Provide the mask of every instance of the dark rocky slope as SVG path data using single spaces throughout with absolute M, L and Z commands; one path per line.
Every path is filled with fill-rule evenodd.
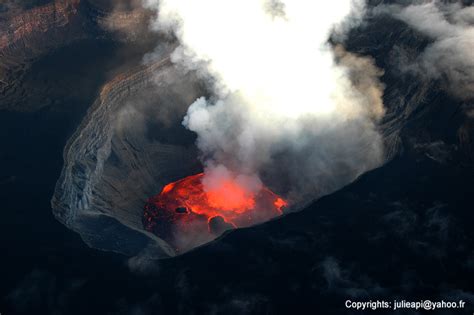
M 81 257 L 72 255 L 70 264 L 52 263 L 48 271 L 30 273 L 7 298 L 9 307 L 4 309 L 26 313 L 49 313 L 82 314 L 87 313 L 140 314 L 279 314 L 311 313 L 332 314 L 351 314 L 344 307 L 345 300 L 405 299 L 410 300 L 425 299 L 464 300 L 467 306 L 466 313 L 472 312 L 474 303 L 474 264 L 472 199 L 474 186 L 472 101 L 458 101 L 440 89 L 436 82 L 426 82 L 399 72 L 394 62 L 395 46 L 403 46 L 416 50 L 426 45 L 426 40 L 399 22 L 385 19 L 369 23 L 365 33 L 349 39 L 349 50 L 370 55 L 385 69 L 384 81 L 386 85 L 385 102 L 388 112 L 381 129 L 386 138 L 390 161 L 383 166 L 364 175 L 340 191 L 316 201 L 304 210 L 262 225 L 229 233 L 212 243 L 176 258 L 158 261 L 148 260 L 145 253 L 129 260 L 128 265 L 138 274 L 131 274 L 127 267 L 112 259 L 102 259 L 100 264 L 89 266 L 92 255 L 87 256 L 85 265 L 94 271 L 85 271 L 73 263 Z M 30 291 L 41 298 L 37 301 L 28 299 Z M 452 309 L 436 313 L 453 314 Z M 101 236 L 97 232 L 103 225 L 98 224 L 94 234 Z M 69 270 L 72 265 L 81 271 Z
M 148 32 L 146 25 L 152 13 L 142 9 L 115 9 L 112 5 L 104 6 L 100 0 L 52 0 L 47 1 L 37 1 L 31 4 L 23 3 L 17 4 L 10 1 L 3 5 L 6 10 L 0 12 L 0 110 L 35 111 L 47 105 L 43 102 L 38 102 L 34 105 L 24 103 L 28 89 L 28 82 L 24 82 L 25 75 L 35 61 L 60 48 L 82 41 L 92 40 L 99 41 L 107 41 L 134 44 L 129 47 L 124 46 L 122 54 L 133 55 L 137 51 L 141 51 L 140 59 L 146 51 L 150 51 L 156 43 L 157 36 Z M 130 61 L 124 61 L 124 66 L 117 70 L 125 71 Z
M 12 16 L 0 22 L 0 85 L 1 109 L 18 109 L 17 100 L 23 98 L 26 92 L 22 86 L 21 81 L 31 62 L 50 51 L 87 37 L 88 33 L 86 22 L 80 15 L 80 0 L 75 0 L 69 1 L 58 1 L 29 9 Z

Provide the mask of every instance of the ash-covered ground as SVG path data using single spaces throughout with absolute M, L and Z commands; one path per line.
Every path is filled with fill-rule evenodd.
M 459 29 L 432 35 L 401 13 L 374 15 L 349 33 L 344 41 L 347 51 L 374 58 L 375 65 L 384 70 L 381 80 L 385 87 L 383 98 L 386 114 L 380 124 L 388 159 L 384 165 L 364 174 L 343 188 L 312 203 L 303 210 L 254 227 L 232 231 L 211 243 L 175 258 L 152 260 L 146 254 L 129 256 L 89 248 L 77 233 L 63 226 L 52 214 L 50 202 L 63 167 L 63 149 L 107 83 L 142 66 L 143 56 L 157 45 L 152 33 L 145 39 L 136 35 L 143 25 L 139 23 L 115 23 L 153 13 L 140 13 L 134 2 L 121 1 L 117 7 L 109 1 L 58 1 L 63 15 L 56 14 L 50 1 L 10 1 L 0 4 L 0 34 L 13 34 L 11 19 L 20 16 L 52 17 L 50 24 L 18 19 L 51 30 L 35 33 L 35 29 L 24 27 L 17 37 L 2 37 L 0 60 L 0 221 L 1 245 L 0 314 L 293 314 L 297 313 L 352 314 L 361 312 L 345 308 L 345 301 L 401 300 L 466 301 L 465 310 L 436 310 L 437 314 L 473 313 L 474 305 L 474 238 L 472 197 L 474 193 L 474 128 L 469 80 L 472 70 L 457 59 L 452 73 L 442 69 L 446 59 L 439 57 L 445 46 L 433 44 L 464 36 Z M 40 7 L 43 15 L 27 15 Z M 437 73 L 427 73 L 434 65 L 439 65 Z M 405 314 L 417 314 L 422 312 L 409 309 Z M 378 310 L 377 313 L 393 313 L 393 310 Z M 460 52 L 447 49 L 452 56 Z

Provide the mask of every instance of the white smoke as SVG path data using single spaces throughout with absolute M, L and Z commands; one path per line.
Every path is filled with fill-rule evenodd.
M 404 22 L 433 41 L 416 59 L 406 62 L 402 66 L 403 70 L 413 72 L 422 77 L 441 81 L 448 90 L 461 99 L 469 99 L 474 98 L 474 7 L 464 7 L 457 3 L 445 4 L 437 0 L 432 2 L 404 7 L 396 5 L 379 7 L 377 11 L 384 13 L 388 13 Z
M 211 98 L 199 98 L 189 108 L 183 124 L 198 135 L 197 144 L 201 151 L 206 174 L 205 185 L 214 185 L 223 174 L 251 184 L 252 189 L 260 188 L 262 182 L 279 192 L 284 192 L 296 201 L 321 195 L 341 187 L 366 171 L 379 165 L 383 154 L 381 137 L 376 130 L 375 123 L 384 114 L 381 99 L 383 87 L 377 82 L 380 73 L 369 59 L 351 55 L 338 48 L 336 52 L 328 42 L 330 35 L 343 39 L 345 31 L 360 20 L 364 10 L 364 2 L 344 0 L 326 2 L 289 0 L 236 0 L 230 1 L 208 0 L 147 0 L 147 6 L 156 8 L 158 16 L 154 24 L 155 30 L 173 32 L 181 44 L 171 56 L 174 62 L 201 73 L 212 85 Z

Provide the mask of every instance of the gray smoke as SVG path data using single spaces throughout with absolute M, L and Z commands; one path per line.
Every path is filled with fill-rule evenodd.
M 377 8 L 378 13 L 388 13 L 404 22 L 417 31 L 433 40 L 415 59 L 403 61 L 401 65 L 402 70 L 410 72 L 429 80 L 438 80 L 454 95 L 462 99 L 468 99 L 474 97 L 474 7 L 464 7 L 458 3 L 445 4 L 435 1 L 427 3 L 405 6 L 385 6 Z

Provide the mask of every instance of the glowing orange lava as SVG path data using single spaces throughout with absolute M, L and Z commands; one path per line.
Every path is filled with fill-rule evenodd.
M 264 186 L 256 193 L 251 192 L 232 180 L 226 179 L 216 187 L 205 190 L 202 181 L 204 174 L 199 173 L 168 184 L 162 189 L 161 193 L 149 199 L 146 205 L 143 220 L 146 230 L 150 231 L 173 244 L 178 235 L 181 240 L 184 236 L 205 238 L 214 235 L 219 235 L 224 231 L 231 228 L 248 226 L 265 221 L 282 214 L 283 207 L 287 206 L 287 202 Z

